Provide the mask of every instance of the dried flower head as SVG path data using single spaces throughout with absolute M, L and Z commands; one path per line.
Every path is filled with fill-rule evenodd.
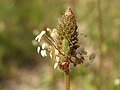
M 40 53 L 41 51 L 41 55 L 44 57 L 47 56 L 47 52 L 49 52 L 49 55 L 51 59 L 55 60 L 54 68 L 58 68 L 63 70 L 64 71 L 70 70 L 71 69 L 80 64 L 84 62 L 85 58 L 85 57 L 89 57 L 87 55 L 87 53 L 84 48 L 83 46 L 82 48 L 82 46 L 78 44 L 78 36 L 76 20 L 71 9 L 68 7 L 64 14 L 63 14 L 61 18 L 58 19 L 58 23 L 59 21 L 57 28 L 52 30 L 49 28 L 45 29 L 47 30 L 41 31 L 41 33 L 34 39 L 37 40 L 39 44 L 40 42 L 40 44 L 37 48 L 37 52 Z M 90 62 L 91 61 L 95 58 L 95 54 L 93 53 L 92 53 L 89 58 Z M 49 41 L 49 43 L 43 42 L 42 43 L 41 39 L 44 38 L 48 41 Z M 41 48 L 40 46 L 41 44 Z

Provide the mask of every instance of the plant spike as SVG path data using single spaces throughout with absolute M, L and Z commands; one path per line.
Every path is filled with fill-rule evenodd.
M 65 90 L 70 90 L 70 74 L 69 76 L 70 70 L 71 70 L 76 66 L 81 64 L 84 63 L 86 57 L 90 58 L 89 59 L 88 63 L 85 65 L 89 65 L 89 62 L 92 62 L 97 54 L 93 53 L 89 56 L 87 56 L 87 53 L 81 43 L 79 45 L 78 42 L 78 36 L 76 20 L 72 11 L 70 8 L 71 7 L 68 7 L 65 12 L 62 16 L 58 21 L 59 22 L 57 28 L 52 30 L 49 28 L 47 28 L 46 32 L 45 30 L 41 31 L 41 33 L 34 39 L 39 43 L 37 48 L 37 52 L 42 54 L 41 55 L 41 56 L 46 57 L 48 53 L 52 60 L 55 60 L 54 69 L 58 68 L 64 71 L 65 75 Z M 48 42 L 49 40 L 49 44 L 47 44 L 41 40 L 43 36 Z M 49 33 L 51 35 L 46 35 Z M 40 45 L 42 45 L 42 49 L 41 47 Z M 44 44 L 41 44 L 42 43 Z

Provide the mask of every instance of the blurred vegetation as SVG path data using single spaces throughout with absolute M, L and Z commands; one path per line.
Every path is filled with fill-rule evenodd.
M 120 26 L 120 0 L 101 0 L 101 5 L 100 3 L 101 8 L 102 20 L 102 31 L 99 31 L 98 22 L 98 17 L 97 0 L 0 0 L 0 90 L 51 90 L 59 90 L 63 90 L 64 87 L 63 82 L 63 72 L 57 70 L 53 70 L 52 60 L 51 62 L 47 57 L 45 61 L 41 56 L 36 53 L 36 48 L 32 45 L 32 41 L 35 37 L 33 34 L 33 30 L 37 29 L 41 30 L 47 27 L 54 28 L 57 24 L 57 19 L 63 12 L 68 5 L 72 8 L 75 14 L 76 18 L 78 22 L 79 30 L 80 32 L 84 32 L 87 34 L 87 38 L 84 38 L 85 45 L 89 51 L 96 51 L 97 57 L 90 66 L 86 68 L 81 65 L 71 72 L 71 90 L 99 90 L 99 87 L 103 87 L 103 90 L 120 90 L 120 86 L 114 82 L 118 79 L 120 84 Z M 103 39 L 102 40 L 101 48 L 99 48 L 100 38 L 100 32 L 102 32 Z M 99 76 L 99 69 L 102 68 L 102 77 Z M 101 59 L 100 53 L 102 53 L 102 63 Z M 101 78 L 103 81 L 102 85 L 100 82 Z M 100 62 L 102 65 L 102 67 L 99 67 Z

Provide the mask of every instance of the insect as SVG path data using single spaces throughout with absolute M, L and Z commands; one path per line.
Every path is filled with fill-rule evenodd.
M 68 56 L 70 49 L 69 45 L 70 45 L 68 40 L 65 38 L 64 38 L 62 42 L 62 49 L 66 56 L 67 54 Z

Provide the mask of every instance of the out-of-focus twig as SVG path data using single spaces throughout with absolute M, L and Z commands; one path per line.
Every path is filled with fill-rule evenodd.
M 100 83 L 98 87 L 98 90 L 103 90 L 103 66 L 104 60 L 102 51 L 103 37 L 103 30 L 102 17 L 101 3 L 101 0 L 97 0 L 97 4 L 98 18 L 97 16 L 98 23 L 99 37 L 99 47 L 100 59 L 99 70 L 98 70 L 100 77 Z

